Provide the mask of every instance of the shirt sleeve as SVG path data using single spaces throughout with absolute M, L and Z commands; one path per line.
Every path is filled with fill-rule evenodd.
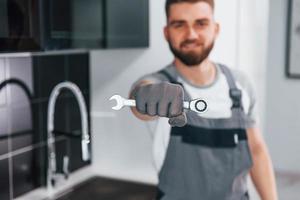
M 240 84 L 242 88 L 247 94 L 241 94 L 244 95 L 248 95 L 249 99 L 249 108 L 247 109 L 246 116 L 246 127 L 249 128 L 256 126 L 259 120 L 258 118 L 257 107 L 257 103 L 254 86 L 253 85 L 248 76 L 243 72 L 239 70 L 233 70 L 233 74 L 235 77 L 238 84 Z

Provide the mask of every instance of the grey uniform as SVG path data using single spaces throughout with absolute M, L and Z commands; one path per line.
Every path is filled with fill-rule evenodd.
M 249 199 L 247 191 L 246 179 L 249 169 L 252 165 L 252 161 L 248 145 L 246 131 L 246 116 L 241 101 L 241 90 L 237 88 L 235 81 L 229 69 L 222 65 L 220 67 L 226 78 L 230 89 L 230 97 L 233 104 L 232 109 L 232 116 L 228 118 L 209 119 L 201 117 L 193 112 L 187 111 L 187 125 L 183 127 L 173 127 L 171 130 L 171 135 L 165 159 L 159 175 L 158 194 L 156 199 L 167 200 L 240 200 Z M 178 84 L 177 79 L 178 74 L 173 67 L 168 67 L 158 72 L 162 80 Z M 191 100 L 189 94 L 185 91 L 185 101 Z

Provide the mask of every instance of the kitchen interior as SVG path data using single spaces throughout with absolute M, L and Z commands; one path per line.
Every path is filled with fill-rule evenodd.
M 143 122 L 134 117 L 128 107 L 118 111 L 111 110 L 113 104 L 108 98 L 117 93 L 127 98 L 132 84 L 142 75 L 159 70 L 172 61 L 172 55 L 163 36 L 163 28 L 166 22 L 164 7 L 165 1 L 134 0 L 0 0 L 0 9 L 0 94 L 0 200 L 40 200 L 44 199 L 75 200 L 79 199 L 140 200 L 153 199 L 156 193 L 157 171 L 153 164 L 152 149 L 153 133 L 156 127 L 155 122 Z M 216 0 L 215 16 L 222 28 L 211 57 L 214 61 L 220 62 L 247 73 L 255 87 L 258 107 L 259 123 L 271 155 L 276 175 L 279 199 L 288 200 L 298 200 L 300 195 L 300 159 L 299 152 L 300 134 L 300 105 L 298 100 L 300 88 L 300 69 L 299 65 L 300 43 L 300 4 L 300 0 L 232 0 L 228 1 Z M 258 195 L 249 179 L 250 195 L 252 200 L 259 200 Z

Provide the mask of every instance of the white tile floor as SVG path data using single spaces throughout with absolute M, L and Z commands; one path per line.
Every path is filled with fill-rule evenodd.
M 285 172 L 277 172 L 276 175 L 277 187 L 279 196 L 279 200 L 300 200 L 300 174 L 296 174 Z M 249 186 L 250 184 L 249 190 L 251 198 L 251 200 L 260 200 L 260 199 L 254 188 L 254 187 L 251 181 L 249 179 Z

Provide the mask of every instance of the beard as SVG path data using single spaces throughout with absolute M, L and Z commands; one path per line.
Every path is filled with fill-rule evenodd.
M 196 51 L 184 52 L 179 49 L 174 47 L 170 41 L 168 41 L 169 47 L 174 56 L 178 58 L 181 62 L 190 67 L 192 67 L 201 64 L 209 55 L 214 46 L 214 41 L 209 44 L 209 45 L 205 47 L 202 44 L 202 49 L 200 51 L 194 52 Z M 201 45 L 201 44 L 198 44 L 198 42 L 194 40 L 186 40 L 180 44 L 180 48 L 186 46 L 184 45 L 193 44 L 197 44 L 197 47 Z

